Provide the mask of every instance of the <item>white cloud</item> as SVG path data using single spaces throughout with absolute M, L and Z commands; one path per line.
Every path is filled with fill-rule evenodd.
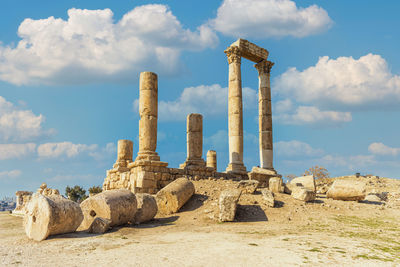
M 222 87 L 218 84 L 214 84 L 212 85 L 203 85 L 185 88 L 177 100 L 169 101 L 159 101 L 158 109 L 159 119 L 163 121 L 173 121 L 186 120 L 187 115 L 191 113 L 199 113 L 205 116 L 212 116 L 227 115 L 228 106 L 228 88 Z M 250 109 L 257 108 L 257 92 L 249 87 L 244 87 L 242 92 L 243 94 L 243 109 Z M 137 98 L 133 103 L 134 112 L 138 112 L 139 101 Z
M 30 84 L 78 83 L 119 79 L 132 79 L 132 74 L 147 69 L 160 73 L 168 73 L 175 72 L 178 68 L 180 51 L 185 50 L 197 51 L 217 45 L 218 39 L 214 31 L 205 25 L 198 27 L 196 31 L 191 31 L 183 27 L 179 21 L 165 5 L 143 5 L 135 8 L 127 13 L 118 21 L 114 23 L 111 9 L 97 10 L 77 9 L 73 8 L 68 10 L 68 20 L 51 17 L 44 19 L 35 20 L 27 18 L 19 25 L 18 34 L 21 39 L 15 47 L 0 45 L 0 79 L 17 85 Z
M 324 9 L 315 5 L 304 8 L 297 7 L 295 2 L 290 0 L 225 0 L 218 9 L 216 18 L 209 23 L 218 31 L 226 35 L 237 37 L 265 38 L 286 36 L 303 37 L 325 31 L 332 25 L 332 21 Z
M 204 141 L 205 145 L 210 148 L 208 149 L 215 150 L 226 151 L 226 150 L 228 147 L 228 132 L 225 130 L 219 130 L 214 134 L 210 136 L 205 138 Z
M 387 106 L 399 106 L 400 102 L 400 76 L 391 73 L 387 63 L 380 55 L 369 54 L 356 59 L 349 57 L 340 57 L 336 59 L 331 59 L 326 56 L 320 58 L 316 65 L 300 71 L 295 68 L 291 68 L 275 79 L 273 89 L 278 95 L 292 98 L 298 102 L 310 104 L 320 107 L 350 110 L 365 108 L 381 108 Z
M 96 151 L 98 149 L 98 145 L 94 144 L 92 145 L 78 144 L 74 144 L 70 142 L 62 142 L 60 143 L 47 143 L 39 145 L 37 149 L 38 156 L 41 158 L 53 158 L 66 157 L 70 158 L 75 157 L 82 153 L 86 152 L 88 153 Z
M 42 136 L 46 136 L 50 135 L 54 133 L 54 129 L 47 130 L 43 130 L 42 126 L 45 120 L 44 115 L 36 115 L 30 110 L 23 110 L 16 106 L 12 103 L 7 101 L 4 97 L 0 96 L 0 141 L 8 142 L 11 141 L 24 141 L 36 139 Z
M 4 171 L 0 172 L 0 180 L 4 180 L 6 179 L 19 177 L 22 173 L 20 170 L 12 170 L 10 171 Z
M 288 107 L 281 108 L 277 108 L 279 112 L 274 116 L 279 123 L 286 124 L 297 125 L 312 124 L 316 124 L 328 126 L 335 126 L 339 125 L 343 123 L 352 121 L 352 116 L 350 112 L 330 111 L 325 111 L 313 106 L 299 106 L 295 110 L 291 110 L 285 109 Z M 286 112 L 282 112 L 283 109 Z
M 117 147 L 114 143 L 110 142 L 111 143 L 107 143 L 105 147 L 99 149 L 98 145 L 94 145 L 88 146 L 86 144 L 86 148 L 88 148 L 88 149 L 81 151 L 84 152 L 88 152 L 88 155 L 99 161 L 104 160 L 108 158 L 113 156 L 116 158 L 117 151 Z
M 312 147 L 308 144 L 300 141 L 294 140 L 290 140 L 292 141 L 279 141 L 275 143 L 274 144 L 274 150 L 277 154 L 277 155 L 285 157 L 299 157 L 297 156 L 306 157 L 317 157 L 322 156 L 323 152 L 324 153 L 322 149 L 316 149 Z
M 17 158 L 21 158 L 32 154 L 35 153 L 36 144 L 32 143 L 28 143 L 24 144 L 0 144 L 0 160 L 12 159 Z
M 387 146 L 382 143 L 378 143 L 376 142 L 369 145 L 368 150 L 370 152 L 377 155 L 387 155 L 396 156 L 400 154 L 400 148 L 394 148 Z

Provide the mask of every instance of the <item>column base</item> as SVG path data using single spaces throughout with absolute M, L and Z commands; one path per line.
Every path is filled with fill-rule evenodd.
M 146 161 L 160 161 L 160 157 L 157 152 L 149 151 L 145 151 L 141 152 L 138 152 L 138 154 L 135 161 L 145 160 Z
M 229 163 L 226 169 L 226 173 L 241 174 L 247 174 L 247 172 L 246 168 L 243 163 Z
M 200 167 L 204 167 L 204 168 L 206 167 L 206 163 L 203 159 L 195 160 L 188 160 L 188 159 L 183 163 L 178 166 L 180 167 L 178 168 L 183 169 L 187 167 L 193 166 Z

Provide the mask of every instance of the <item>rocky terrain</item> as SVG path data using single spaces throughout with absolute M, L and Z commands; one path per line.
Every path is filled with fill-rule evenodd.
M 236 215 L 235 222 L 218 223 L 218 198 L 222 190 L 236 187 L 238 182 L 220 179 L 193 181 L 196 193 L 181 209 L 178 213 L 162 216 L 158 214 L 154 220 L 143 224 L 117 227 L 102 235 L 90 234 L 83 232 L 53 236 L 41 242 L 36 242 L 28 239 L 23 230 L 21 217 L 13 216 L 6 212 L 0 213 L 0 260 L 4 266 L 62 266 L 66 264 L 73 266 L 95 265 L 100 266 L 124 265 L 131 266 L 261 266 L 268 265 L 279 266 L 283 265 L 320 266 L 328 264 L 346 266 L 395 266 L 400 264 L 400 180 L 373 177 L 367 178 L 342 177 L 316 180 L 318 195 L 314 202 L 304 202 L 294 199 L 288 194 L 275 194 L 275 207 L 271 207 L 265 202 L 259 188 L 254 194 L 241 194 Z M 382 197 L 377 201 L 344 201 L 327 199 L 323 192 L 336 179 L 362 180 L 367 182 L 367 192 Z

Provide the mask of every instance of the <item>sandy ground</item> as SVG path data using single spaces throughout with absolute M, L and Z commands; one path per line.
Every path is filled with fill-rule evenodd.
M 22 218 L 5 213 L 0 213 L 0 257 L 2 266 L 178 266 L 321 266 L 329 264 L 335 266 L 400 266 L 400 181 L 381 179 L 379 189 L 392 192 L 389 203 L 364 203 L 337 201 L 325 198 L 322 194 L 314 203 L 304 203 L 292 199 L 290 195 L 276 194 L 277 207 L 270 208 L 263 204 L 262 197 L 258 191 L 253 195 L 241 195 L 235 223 L 218 223 L 215 219 L 218 210 L 217 201 L 221 189 L 235 187 L 235 182 L 222 180 L 212 181 L 195 181 L 196 195 L 176 214 L 167 217 L 157 216 L 155 220 L 138 226 L 132 225 L 116 228 L 103 235 L 95 235 L 82 232 L 55 236 L 41 242 L 32 241 L 25 236 L 22 226 Z

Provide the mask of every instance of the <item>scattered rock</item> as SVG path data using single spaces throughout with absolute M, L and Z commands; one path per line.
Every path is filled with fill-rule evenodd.
M 192 196 L 195 192 L 194 186 L 192 182 L 185 178 L 178 178 L 159 191 L 156 196 L 156 199 L 159 212 L 166 215 L 178 212 L 178 211 Z
M 355 201 L 360 201 L 364 199 L 366 194 L 365 193 L 365 186 L 366 186 L 365 182 L 361 181 L 347 180 L 335 180 L 331 187 L 327 192 L 327 198 L 331 198 L 336 200 Z
M 125 224 L 129 222 L 133 222 L 137 208 L 137 201 L 135 195 L 130 191 L 126 189 L 116 189 L 112 190 L 107 190 L 86 199 L 80 204 L 82 211 L 84 215 L 84 219 L 82 223 L 79 228 L 81 230 L 87 230 L 90 226 L 95 218 L 99 217 L 107 219 L 111 221 L 110 226 L 116 226 Z
M 104 218 L 100 217 L 96 217 L 91 224 L 88 230 L 89 233 L 99 234 L 103 234 L 104 233 L 108 230 L 111 229 L 110 224 L 111 224 L 111 220 Z
M 265 188 L 261 190 L 262 195 L 263 199 L 268 206 L 270 207 L 274 207 L 275 205 L 274 195 L 269 189 Z
M 37 241 L 41 241 L 52 235 L 68 233 L 76 231 L 76 230 L 83 220 L 83 215 L 79 204 L 63 197 L 59 195 L 47 196 L 37 193 L 33 194 L 31 199 L 26 206 L 26 213 L 24 217 L 23 225 L 26 233 L 29 238 Z
M 143 193 L 138 193 L 137 195 L 136 193 L 137 205 L 137 210 L 135 215 L 134 222 L 138 224 L 152 220 L 154 218 L 158 211 L 157 204 L 155 197 L 149 194 Z
M 240 191 L 241 189 L 242 194 L 253 194 L 256 190 L 259 184 L 260 183 L 256 180 L 242 180 L 238 183 L 237 187 Z
M 271 177 L 269 180 L 269 190 L 274 193 L 283 193 L 284 191 L 284 187 L 283 182 L 281 177 Z
M 315 200 L 316 194 L 315 196 L 315 192 L 309 189 L 303 187 L 295 186 L 292 191 L 292 192 L 291 196 L 295 199 L 300 200 L 306 202 Z
M 316 188 L 314 176 L 312 175 L 306 175 L 308 176 L 303 176 L 297 177 L 291 180 L 289 184 L 297 186 L 301 186 L 314 192 L 316 192 Z
M 233 190 L 225 190 L 221 192 L 219 199 L 219 219 L 221 222 L 228 221 L 232 221 L 234 220 L 238 201 L 241 194 L 241 191 L 236 189 L 231 189 Z
M 373 194 L 368 194 L 365 198 L 364 200 L 368 202 L 381 202 L 381 197 L 380 199 L 377 195 Z

